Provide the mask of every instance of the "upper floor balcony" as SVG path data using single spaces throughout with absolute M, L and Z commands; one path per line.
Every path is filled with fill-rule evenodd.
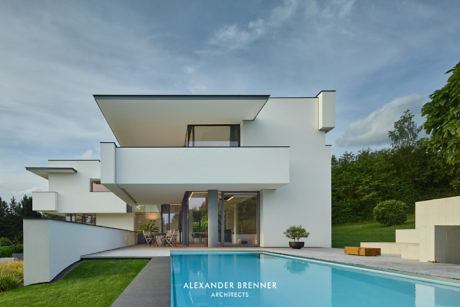
M 58 192 L 48 191 L 46 192 L 33 192 L 32 195 L 32 210 L 37 211 L 50 212 L 54 212 L 58 211 Z
M 118 147 L 113 143 L 101 143 L 101 180 L 103 184 L 124 200 L 131 204 L 166 203 L 181 203 L 184 191 L 204 191 L 212 189 L 228 191 L 257 191 L 265 189 L 276 189 L 289 183 L 289 147 Z

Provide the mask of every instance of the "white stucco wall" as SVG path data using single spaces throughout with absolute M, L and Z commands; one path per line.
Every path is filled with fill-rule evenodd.
M 115 214 L 108 213 L 108 214 L 99 213 L 97 214 L 96 215 L 96 224 L 100 226 L 112 227 L 134 231 L 135 229 L 135 213 Z
M 273 145 L 290 146 L 290 183 L 276 190 L 264 190 L 261 194 L 261 210 L 260 214 L 261 230 L 261 246 L 268 247 L 274 247 L 287 246 L 289 240 L 282 233 L 291 225 L 302 225 L 311 233 L 306 242 L 306 246 L 330 247 L 331 243 L 331 177 L 330 170 L 331 148 L 325 145 L 325 133 L 318 130 L 318 98 L 270 98 L 255 121 L 243 121 L 241 136 L 242 146 L 268 146 Z
M 63 161 L 49 160 L 49 167 L 74 167 L 78 172 L 74 174 L 49 174 L 49 191 L 57 192 L 58 213 L 126 213 L 126 203 L 111 192 L 90 192 L 90 179 L 101 179 L 100 161 L 94 160 L 73 160 Z
M 88 254 L 135 244 L 135 233 L 130 231 L 68 222 L 49 220 L 33 220 L 25 219 L 23 224 L 24 238 L 24 284 L 27 285 L 43 282 L 49 282 L 66 267 L 79 260 L 82 255 Z
M 42 191 L 36 191 L 32 193 L 33 200 L 32 209 L 35 211 L 42 211 L 47 212 L 58 211 L 58 197 L 57 192 L 49 191 L 46 192 Z

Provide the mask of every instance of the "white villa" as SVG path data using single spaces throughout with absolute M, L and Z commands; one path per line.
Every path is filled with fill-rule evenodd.
M 68 222 L 53 220 L 24 220 L 24 234 L 25 284 L 50 281 L 65 268 L 87 254 L 140 243 L 143 238 L 137 232 L 144 224 L 155 223 L 161 232 L 174 231 L 176 241 L 186 246 L 242 246 L 283 247 L 289 244 L 283 233 L 290 225 L 302 225 L 309 231 L 308 246 L 331 247 L 331 147 L 325 144 L 325 134 L 335 127 L 335 91 L 322 91 L 314 97 L 271 97 L 267 95 L 94 95 L 95 100 L 118 142 L 100 143 L 100 160 L 49 160 L 46 167 L 26 167 L 27 170 L 48 180 L 49 191 L 33 192 L 33 210 L 60 216 Z

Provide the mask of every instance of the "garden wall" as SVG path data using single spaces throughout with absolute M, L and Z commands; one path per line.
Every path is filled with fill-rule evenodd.
M 135 232 L 120 229 L 53 220 L 37 219 L 24 219 L 23 229 L 24 233 L 24 284 L 27 285 L 50 281 L 68 266 L 77 261 L 84 255 L 127 246 L 135 244 Z

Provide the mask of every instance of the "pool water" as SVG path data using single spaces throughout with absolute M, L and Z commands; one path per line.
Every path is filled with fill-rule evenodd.
M 389 273 L 330 263 L 293 257 L 287 257 L 268 253 L 250 252 L 171 252 L 171 306 L 284 306 L 288 307 L 299 306 L 444 306 L 460 306 L 460 284 L 440 282 L 434 280 L 414 278 L 407 275 Z

